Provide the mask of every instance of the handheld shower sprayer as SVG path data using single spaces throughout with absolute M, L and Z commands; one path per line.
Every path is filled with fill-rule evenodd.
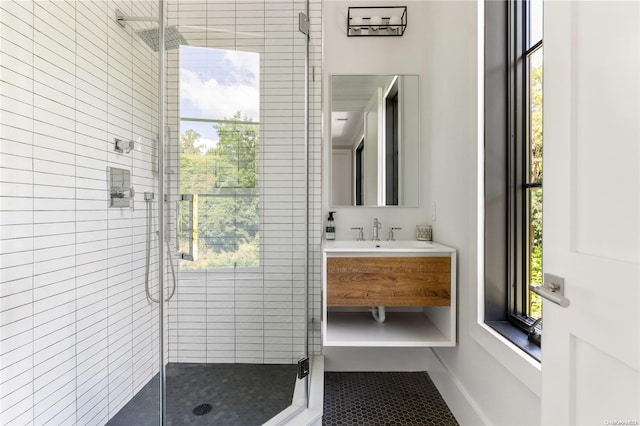
M 145 192 L 144 197 L 147 207 L 146 240 L 146 252 L 145 275 L 145 291 L 148 299 L 154 303 L 160 303 L 160 296 L 156 299 L 151 293 L 149 282 L 151 242 L 151 236 L 153 232 L 158 239 L 158 243 L 160 244 L 164 241 L 166 245 L 173 282 L 172 288 L 170 294 L 166 297 L 165 301 L 169 301 L 175 293 L 177 285 L 176 275 L 174 265 L 171 256 L 171 252 L 168 239 L 161 237 L 158 231 L 152 232 L 151 225 L 152 220 L 151 209 L 151 204 L 155 197 L 154 192 Z

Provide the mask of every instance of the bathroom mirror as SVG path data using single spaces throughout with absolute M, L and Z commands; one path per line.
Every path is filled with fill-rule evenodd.
M 334 75 L 330 77 L 331 99 L 331 119 L 330 123 L 331 145 L 330 168 L 331 206 L 419 206 L 420 119 L 419 104 L 419 77 L 415 75 Z

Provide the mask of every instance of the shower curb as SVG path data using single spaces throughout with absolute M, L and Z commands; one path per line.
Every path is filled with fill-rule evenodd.
M 308 407 L 304 408 L 304 382 L 300 380 L 297 382 L 292 402 L 292 405 L 264 424 L 263 426 L 320 426 L 322 423 L 323 407 L 324 389 L 324 357 L 321 355 L 312 356 L 309 390 L 309 402 Z

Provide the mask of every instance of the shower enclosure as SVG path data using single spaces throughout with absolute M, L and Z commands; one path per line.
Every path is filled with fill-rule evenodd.
M 1 252 L 0 424 L 238 424 L 262 424 L 285 409 L 280 419 L 306 407 L 309 346 L 309 308 L 317 294 L 308 290 L 317 253 L 309 238 L 319 227 L 310 207 L 319 196 L 318 177 L 309 172 L 309 44 L 306 0 L 17 1 L 1 1 L 2 132 L 0 175 Z

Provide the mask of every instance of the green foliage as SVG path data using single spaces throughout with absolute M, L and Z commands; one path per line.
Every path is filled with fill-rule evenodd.
M 195 146 L 195 142 L 199 139 L 201 135 L 193 129 L 190 129 L 184 132 L 181 136 L 181 145 L 182 153 L 187 154 L 200 154 L 200 149 Z
M 530 198 L 529 203 L 530 243 L 530 250 L 532 250 L 536 247 L 542 251 L 543 214 L 542 203 L 542 188 L 534 188 L 529 191 Z
M 531 70 L 530 91 L 530 115 L 531 129 L 530 178 L 531 182 L 538 182 L 542 180 L 543 124 L 543 67 L 541 65 Z
M 194 269 L 217 268 L 250 267 L 255 267 L 259 266 L 259 246 L 258 237 L 256 236 L 254 241 L 249 241 L 238 246 L 235 251 L 223 251 L 219 252 L 209 249 L 200 249 L 199 259 L 194 262 L 181 262 L 181 269 Z
M 542 90 L 543 80 L 543 68 L 541 64 L 531 70 L 530 87 L 530 123 L 531 127 L 530 176 L 530 182 L 542 182 L 543 124 L 542 112 L 543 108 Z M 529 280 L 531 285 L 542 285 L 542 256 L 543 248 L 542 243 L 543 221 L 542 188 L 536 188 L 529 191 Z M 540 296 L 529 291 L 529 316 L 536 319 L 542 317 L 542 305 Z
M 252 119 L 241 115 L 238 111 L 233 118 L 223 123 L 219 123 L 214 125 L 220 139 L 216 147 L 207 151 L 206 155 L 212 157 L 214 166 L 213 171 L 217 178 L 216 185 L 222 187 L 256 188 L 258 126 L 254 124 L 248 124 Z
M 531 277 L 531 284 L 540 285 L 542 282 L 542 250 L 541 246 L 536 246 L 531 253 L 531 265 L 530 269 Z M 529 316 L 535 319 L 542 317 L 542 304 L 540 296 L 530 290 L 529 294 L 530 298 L 529 309 Z
M 191 129 L 184 132 L 181 136 L 182 153 L 180 159 L 180 189 L 183 194 L 198 194 L 197 217 L 198 241 L 198 262 L 183 262 L 181 266 L 186 269 L 217 267 L 246 267 L 259 265 L 259 227 L 257 179 L 257 147 L 259 139 L 259 129 L 257 124 L 252 124 L 250 118 L 237 113 L 233 117 L 213 125 L 219 136 L 217 145 L 203 153 L 194 145 L 200 135 Z

